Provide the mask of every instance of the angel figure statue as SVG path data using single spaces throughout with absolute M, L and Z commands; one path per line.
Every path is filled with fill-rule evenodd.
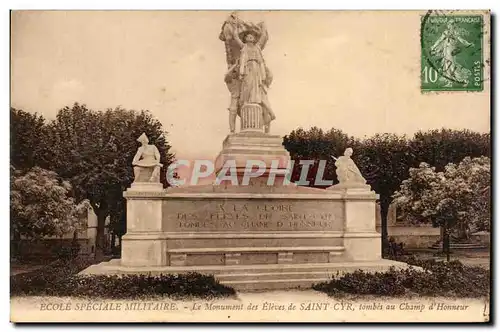
M 159 182 L 160 168 L 163 166 L 160 162 L 160 153 L 158 149 L 155 145 L 149 144 L 149 140 L 145 133 L 144 133 L 136 140 L 142 144 L 138 149 L 136 154 L 133 159 L 132 163 L 134 171 L 135 182 Z M 145 174 L 147 169 L 150 172 L 147 174 L 146 181 L 143 181 L 144 177 L 141 176 L 144 171 Z M 151 174 L 149 177 L 149 173 Z
M 230 115 L 229 117 L 230 131 L 234 134 L 236 117 L 240 112 L 241 107 L 247 103 L 252 103 L 261 105 L 263 112 L 263 116 L 265 132 L 269 134 L 271 121 L 276 118 L 268 100 L 267 92 L 272 82 L 272 75 L 268 67 L 266 66 L 262 52 L 268 40 L 268 34 L 264 22 L 257 24 L 245 22 L 239 19 L 234 11 L 224 23 L 219 38 L 226 43 L 226 58 L 228 66 L 228 70 L 225 76 L 225 81 L 231 94 L 231 102 L 229 108 Z
M 467 31 L 462 31 L 455 24 L 454 20 L 450 20 L 447 24 L 446 28 L 430 49 L 432 54 L 437 56 L 439 65 L 444 79 L 447 81 L 445 86 L 449 87 L 452 86 L 452 80 L 459 83 L 466 85 L 468 84 L 471 71 L 458 63 L 456 56 L 460 51 L 460 46 L 470 47 L 474 45 L 463 38 L 460 34 L 467 33 Z
M 365 185 L 366 181 L 362 175 L 359 169 L 351 158 L 353 152 L 353 148 L 347 148 L 344 153 L 344 155 L 337 158 L 333 156 L 331 157 L 337 161 L 335 161 L 336 171 L 337 177 L 340 185 Z

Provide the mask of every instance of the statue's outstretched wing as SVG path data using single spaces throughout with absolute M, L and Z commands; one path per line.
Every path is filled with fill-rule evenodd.
M 241 42 L 237 35 L 237 27 L 236 25 L 226 21 L 222 26 L 220 36 L 219 34 L 219 39 L 225 43 L 226 53 L 226 59 L 228 67 L 229 68 L 236 64 L 240 56 L 241 50 Z

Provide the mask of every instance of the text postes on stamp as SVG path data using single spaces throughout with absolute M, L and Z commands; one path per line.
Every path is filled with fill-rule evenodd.
M 483 61 L 483 15 L 441 14 L 430 12 L 422 17 L 421 28 L 421 91 L 483 91 L 484 66 Z

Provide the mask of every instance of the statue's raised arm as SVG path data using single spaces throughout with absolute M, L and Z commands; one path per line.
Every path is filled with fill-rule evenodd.
M 260 48 L 261 50 L 264 49 L 266 44 L 268 40 L 268 33 L 267 28 L 265 24 L 266 23 L 262 21 L 257 25 L 261 32 L 261 35 L 259 39 L 257 44 Z

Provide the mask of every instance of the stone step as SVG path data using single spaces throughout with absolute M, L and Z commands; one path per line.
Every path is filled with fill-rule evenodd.
M 312 285 L 330 280 L 339 274 L 340 275 L 360 269 L 366 272 L 375 272 L 387 270 L 391 264 L 399 268 L 405 268 L 409 266 L 399 262 L 394 262 L 384 260 L 376 262 L 363 262 L 335 264 L 314 264 L 286 265 L 282 267 L 273 263 L 267 270 L 263 265 L 256 268 L 242 270 L 243 266 L 238 266 L 238 270 L 225 270 L 213 275 L 221 283 L 232 287 L 239 291 L 288 289 L 293 288 L 310 288 Z
M 233 281 L 221 282 L 224 284 L 230 286 L 239 291 L 271 290 L 288 289 L 309 289 L 312 285 L 329 280 L 328 278 L 315 278 L 313 279 L 289 279 L 285 280 L 281 279 L 266 279 L 250 281 Z
M 232 265 L 216 266 L 194 267 L 186 266 L 182 268 L 188 271 L 191 270 L 195 270 L 201 273 L 219 275 L 224 275 L 235 274 L 239 275 L 272 273 L 292 273 L 296 272 L 303 273 L 305 272 L 310 273 L 329 273 L 332 275 L 339 271 L 346 270 L 344 269 L 354 270 L 358 268 L 357 264 L 351 267 L 349 263 L 342 262 L 340 263 L 327 263 L 277 264 L 245 265 Z
M 274 280 L 281 280 L 285 281 L 299 279 L 330 279 L 334 274 L 324 270 L 322 271 L 298 271 L 282 272 L 278 271 L 272 272 L 248 273 L 232 273 L 216 274 L 215 278 L 221 282 L 247 282 L 265 280 L 271 279 Z
M 374 261 L 348 261 L 333 263 L 284 264 L 235 265 L 173 266 L 159 266 L 129 267 L 121 265 L 119 260 L 113 260 L 94 265 L 79 273 L 82 274 L 144 274 L 148 275 L 171 274 L 181 274 L 195 272 L 207 275 L 212 275 L 223 284 L 233 287 L 238 290 L 263 290 L 297 288 L 309 288 L 314 284 L 329 280 L 338 274 L 353 272 L 360 269 L 366 272 L 386 271 L 393 266 L 399 269 L 409 267 L 405 263 L 383 259 Z
M 382 259 L 377 261 L 348 261 L 332 263 L 283 264 L 267 264 L 245 265 L 215 265 L 193 266 L 143 266 L 131 267 L 121 265 L 119 259 L 114 259 L 110 261 L 91 266 L 98 270 L 102 274 L 112 274 L 116 273 L 125 274 L 129 273 L 160 274 L 179 274 L 193 272 L 197 272 L 203 274 L 211 274 L 215 275 L 226 274 L 270 273 L 283 272 L 310 272 L 323 271 L 329 273 L 334 274 L 338 271 L 343 272 L 351 272 L 360 269 L 367 271 L 379 271 L 388 269 L 390 266 L 403 267 L 408 267 L 407 263 Z

